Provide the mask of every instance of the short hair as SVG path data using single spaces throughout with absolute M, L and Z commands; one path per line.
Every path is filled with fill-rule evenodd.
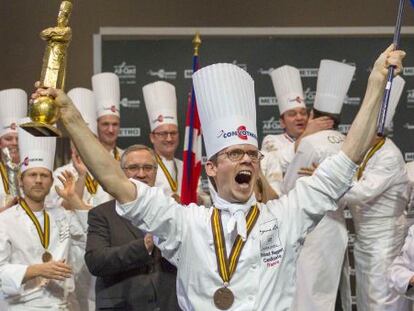
M 210 157 L 208 161 L 212 162 L 213 164 L 213 165 L 217 166 L 218 162 L 218 158 L 219 152 L 216 153 Z M 216 192 L 218 191 L 216 183 L 213 177 L 209 176 L 207 176 L 208 179 Z
M 334 122 L 333 129 L 338 129 L 338 128 L 340 121 L 340 114 L 336 114 L 324 112 L 317 110 L 313 108 L 313 115 L 314 119 L 317 118 L 324 116 L 330 117 Z
M 155 151 L 151 148 L 147 146 L 140 144 L 134 144 L 125 149 L 122 155 L 120 160 L 121 166 L 123 169 L 125 162 L 125 158 L 129 153 L 137 151 L 141 151 L 143 150 L 147 151 L 151 154 L 155 167 L 158 167 L 157 157 L 156 156 Z

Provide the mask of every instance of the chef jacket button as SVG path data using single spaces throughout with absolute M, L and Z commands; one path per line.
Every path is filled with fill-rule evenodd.
M 254 270 L 257 268 L 257 264 L 254 264 L 250 267 Z
M 253 301 L 254 299 L 254 297 L 252 296 L 248 296 L 248 300 Z

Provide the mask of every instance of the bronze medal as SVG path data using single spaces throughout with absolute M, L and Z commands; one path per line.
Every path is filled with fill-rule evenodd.
M 42 261 L 45 263 L 51 261 L 52 259 L 53 258 L 51 253 L 47 251 L 45 251 L 42 255 Z
M 222 310 L 228 310 L 232 305 L 234 301 L 234 295 L 231 290 L 226 287 L 222 287 L 215 291 L 213 298 L 215 306 L 219 309 Z

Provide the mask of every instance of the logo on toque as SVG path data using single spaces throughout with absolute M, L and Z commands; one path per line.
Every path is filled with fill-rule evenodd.
M 114 105 L 112 105 L 110 109 L 114 114 L 117 110 L 116 111 L 116 106 Z
M 242 125 L 237 128 L 237 134 L 239 138 L 243 140 L 247 140 L 247 131 L 245 126 L 243 125 Z
M 23 160 L 22 165 L 27 166 L 29 165 L 29 158 L 27 157 Z
M 162 123 L 164 120 L 164 119 L 163 115 L 159 115 L 154 122 L 158 122 Z
M 301 103 L 303 102 L 303 99 L 299 96 L 295 97 L 297 98 L 292 99 L 288 99 L 289 104 L 290 103 L 294 102 Z
M 228 131 L 220 130 L 218 134 L 217 133 L 217 138 L 218 138 L 222 137 L 226 139 L 229 138 L 236 136 L 241 139 L 243 140 L 247 140 L 249 136 L 250 137 L 253 137 L 252 138 L 257 140 L 257 135 L 254 133 L 248 130 L 247 130 L 246 126 L 242 125 L 235 130 Z
M 10 129 L 15 130 L 17 129 L 17 124 L 15 123 L 11 123 L 10 128 Z

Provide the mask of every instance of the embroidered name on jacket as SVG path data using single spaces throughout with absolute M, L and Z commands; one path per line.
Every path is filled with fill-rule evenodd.
M 260 235 L 260 251 L 262 260 L 264 264 L 268 267 L 275 267 L 279 266 L 282 259 L 284 253 L 284 249 L 282 246 L 279 235 L 279 227 L 277 219 L 274 219 L 261 224 L 259 229 Z

